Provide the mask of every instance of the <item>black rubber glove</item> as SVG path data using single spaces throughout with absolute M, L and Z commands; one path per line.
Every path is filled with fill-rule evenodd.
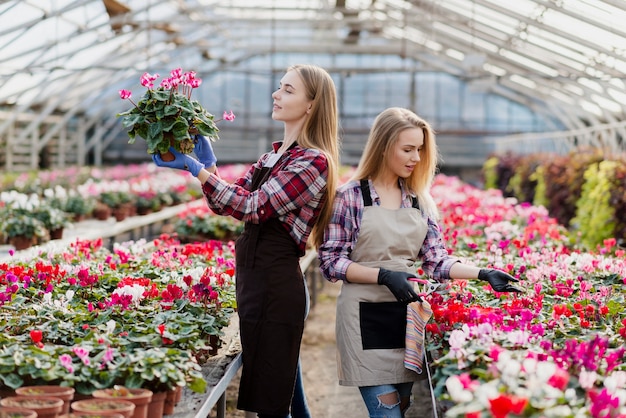
M 417 276 L 409 273 L 392 271 L 380 268 L 378 275 L 378 284 L 387 286 L 399 302 L 408 303 L 415 301 L 421 301 L 420 296 L 414 291 L 413 286 L 409 283 L 408 278 L 413 278 Z
M 491 285 L 492 289 L 498 292 L 516 292 L 520 293 L 524 291 L 510 284 L 510 282 L 518 282 L 518 280 L 510 275 L 500 270 L 492 269 L 481 269 L 478 275 L 478 279 L 486 281 Z

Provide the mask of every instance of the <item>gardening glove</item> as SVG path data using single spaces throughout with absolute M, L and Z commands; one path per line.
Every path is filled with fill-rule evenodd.
M 197 160 L 190 156 L 186 154 L 181 153 L 177 151 L 172 147 L 168 149 L 171 153 L 175 155 L 175 159 L 172 161 L 164 161 L 161 157 L 159 152 L 152 154 L 152 158 L 155 164 L 160 167 L 165 167 L 178 169 L 187 171 L 191 173 L 194 177 L 197 177 L 201 169 L 205 166 Z
M 480 269 L 477 279 L 487 281 L 491 285 L 492 289 L 498 292 L 516 292 L 520 293 L 524 291 L 510 284 L 509 282 L 518 282 L 518 280 L 510 275 L 500 270 L 492 269 Z
M 421 301 L 421 299 L 414 290 L 412 285 L 409 283 L 408 278 L 413 278 L 417 276 L 409 273 L 403 272 L 392 271 L 380 268 L 378 275 L 378 285 L 386 285 L 399 302 L 408 303 L 415 301 Z
M 196 135 L 194 141 L 195 145 L 194 148 L 194 152 L 198 158 L 199 161 L 204 164 L 205 169 L 216 165 L 217 159 L 211 145 L 211 141 L 202 135 Z

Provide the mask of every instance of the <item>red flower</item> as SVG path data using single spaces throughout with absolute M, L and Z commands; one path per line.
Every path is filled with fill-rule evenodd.
M 40 330 L 35 329 L 30 331 L 30 337 L 33 342 L 33 343 L 37 344 L 41 342 L 42 340 L 43 335 L 41 330 Z
M 521 414 L 525 407 L 528 401 L 527 399 L 514 395 L 501 394 L 499 397 L 489 400 L 490 404 L 490 410 L 492 414 L 495 418 L 506 418 L 509 413 L 517 414 Z
M 553 376 L 552 375 L 548 381 L 550 385 L 561 390 L 565 390 L 567 388 L 570 376 L 568 372 L 558 367 L 557 368 Z

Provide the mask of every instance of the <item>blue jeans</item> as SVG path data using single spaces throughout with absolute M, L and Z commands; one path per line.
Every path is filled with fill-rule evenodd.
M 359 387 L 361 394 L 369 413 L 369 418 L 403 418 L 405 412 L 410 405 L 410 399 L 413 382 L 407 382 L 409 383 L 378 385 L 380 386 L 371 386 Z M 387 394 L 396 394 L 392 402 L 384 402 L 378 398 Z M 405 400 L 402 404 L 403 408 L 401 406 L 401 400 Z
M 311 416 L 308 405 L 304 390 L 303 383 L 302 373 L 300 363 L 298 365 L 295 387 L 291 405 L 291 418 L 311 418 Z

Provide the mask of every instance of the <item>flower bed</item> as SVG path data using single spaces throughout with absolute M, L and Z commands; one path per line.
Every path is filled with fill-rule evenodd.
M 626 413 L 626 311 L 626 252 L 617 247 L 615 239 L 606 240 L 598 253 L 575 252 L 567 247 L 567 231 L 548 216 L 546 209 L 503 198 L 499 190 L 480 191 L 451 178 L 439 176 L 433 191 L 443 213 L 442 227 L 450 248 L 467 262 L 483 266 L 492 265 L 518 277 L 526 292 L 520 295 L 495 293 L 483 282 L 454 281 L 446 294 L 435 294 L 431 298 L 435 318 L 427 327 L 428 352 L 435 358 L 432 364 L 437 396 L 448 403 L 447 417 L 563 416 L 624 417 Z
M 78 393 L 85 394 L 118 384 L 131 388 L 146 388 L 156 392 L 186 385 L 198 392 L 204 391 L 206 383 L 202 377 L 200 364 L 206 359 L 212 336 L 220 336 L 235 309 L 233 247 L 217 241 L 182 245 L 176 240 L 165 236 L 149 244 L 141 241 L 115 245 L 114 251 L 108 251 L 100 241 L 76 241 L 66 250 L 58 254 L 43 254 L 36 260 L 0 263 L 0 322 L 5 330 L 0 337 L 0 386 L 14 389 L 25 385 L 69 383 Z

